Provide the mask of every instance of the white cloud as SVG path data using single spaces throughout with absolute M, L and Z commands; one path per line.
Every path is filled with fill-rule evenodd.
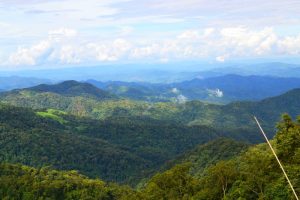
M 86 49 L 89 53 L 90 59 L 93 60 L 95 59 L 99 61 L 116 61 L 120 59 L 125 57 L 127 55 L 131 48 L 131 43 L 126 40 L 118 38 L 111 42 L 101 43 L 90 43 L 86 45 Z
M 300 33 L 299 35 L 294 37 L 289 37 L 291 36 L 286 37 L 278 42 L 278 47 L 280 54 L 289 55 L 299 55 L 300 53 Z
M 159 52 L 160 50 L 160 45 L 153 43 L 155 44 L 151 44 L 141 47 L 137 47 L 132 50 L 130 56 L 135 59 L 140 59 L 149 57 L 153 56 Z
M 61 47 L 58 52 L 58 57 L 61 62 L 68 64 L 76 64 L 81 62 L 79 55 L 77 55 L 77 51 L 76 50 L 73 46 L 69 45 L 65 45 Z M 54 58 L 55 60 L 55 55 Z
M 184 31 L 176 36 L 172 38 L 156 40 L 137 40 L 121 38 L 101 40 L 101 38 L 93 38 L 88 40 L 74 29 L 62 28 L 50 31 L 47 38 L 30 46 L 24 47 L 20 47 L 13 53 L 8 58 L 10 64 L 15 65 L 34 65 L 46 63 L 53 63 L 74 64 L 92 62 L 114 62 L 128 60 L 148 60 L 160 62 L 168 62 L 171 60 L 184 60 L 209 58 L 218 62 L 225 62 L 229 60 L 237 58 L 285 55 L 300 55 L 300 36 L 279 36 L 272 28 L 268 27 L 258 30 L 253 30 L 249 28 L 237 26 L 239 27 L 215 28 L 208 28 Z
M 300 42 L 300 35 L 295 37 L 286 37 L 277 35 L 272 28 L 268 27 L 258 30 L 252 30 L 246 27 L 230 27 L 226 28 L 221 28 L 217 29 L 213 28 L 205 29 L 202 35 L 199 34 L 201 30 L 188 31 L 178 36 L 178 45 L 182 46 L 181 50 L 183 55 L 196 58 L 207 57 L 215 57 L 216 61 L 220 62 L 224 62 L 229 59 L 248 57 L 267 56 L 275 56 L 284 54 L 287 55 L 292 55 L 299 54 Z M 191 40 L 187 40 L 188 37 Z
M 9 58 L 9 64 L 16 65 L 36 65 L 39 59 L 50 49 L 51 45 L 48 41 L 43 41 L 29 48 L 21 48 L 23 47 L 18 48 L 17 52 L 13 53 Z
M 215 32 L 215 28 L 206 28 L 205 30 L 204 28 L 204 32 L 203 36 L 204 38 L 208 37 L 214 33 Z
M 218 89 L 208 89 L 207 91 L 209 96 L 213 97 L 222 98 L 224 95 L 223 91 L 221 91 L 221 90 L 217 88 Z
M 188 98 L 183 95 L 178 95 L 177 98 L 176 98 L 178 103 L 182 104 L 188 101 Z
M 121 38 L 114 40 L 113 44 L 113 48 L 118 51 L 118 54 L 122 54 L 126 52 L 131 48 L 131 44 L 127 41 L 123 39 L 119 39 Z
M 87 0 L 83 1 L 77 0 L 0 0 L 0 14 L 1 18 L 0 25 L 0 47 L 6 51 L 2 53 L 0 63 L 8 63 L 16 65 L 34 65 L 46 63 L 64 63 L 109 62 L 132 60 L 152 60 L 158 62 L 167 62 L 175 60 L 204 59 L 210 59 L 219 62 L 225 62 L 235 58 L 245 58 L 284 55 L 300 55 L 300 37 L 299 33 L 300 27 L 300 0 L 268 0 L 264 1 L 258 0 L 246 0 L 242 3 L 238 0 L 227 1 L 223 0 L 150 0 Z M 57 27 L 72 27 L 72 29 L 62 28 L 57 29 Z M 44 42 L 49 44 L 43 47 Z
M 177 94 L 181 92 L 176 88 L 172 88 L 171 92 L 175 94 Z
M 69 64 L 74 63 L 79 63 L 80 59 L 76 57 L 76 52 L 75 48 L 77 48 L 72 44 L 68 45 L 67 43 L 70 42 L 67 38 L 75 37 L 77 33 L 75 30 L 71 29 L 63 28 L 59 28 L 61 29 L 53 30 L 49 31 L 47 39 L 41 41 L 35 44 L 30 47 L 19 47 L 17 51 L 9 56 L 8 64 L 13 65 L 33 65 L 42 64 L 48 61 L 60 62 Z

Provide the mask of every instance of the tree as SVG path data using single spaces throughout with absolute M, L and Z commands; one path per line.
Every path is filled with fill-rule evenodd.
M 210 188 L 210 192 L 209 192 L 208 196 L 205 197 L 208 199 L 226 199 L 226 196 L 229 189 L 237 178 L 238 174 L 238 172 L 236 168 L 236 164 L 235 162 L 230 160 L 231 161 L 221 161 L 219 162 L 215 165 L 207 169 L 207 176 L 202 180 L 205 186 L 205 188 Z
M 278 123 L 277 128 L 278 129 L 277 133 L 275 137 L 276 147 L 279 158 L 284 161 L 290 160 L 291 161 L 290 157 L 294 157 L 296 150 L 300 148 L 300 118 L 298 118 L 298 121 L 294 122 L 293 121 L 291 117 L 287 114 L 282 115 L 282 121 Z
M 163 173 L 160 173 L 154 176 L 148 183 L 144 191 L 145 194 L 148 200 L 166 200 L 170 199 L 175 200 L 179 200 L 190 199 L 194 195 L 197 190 L 197 187 L 199 187 L 199 182 L 189 174 L 190 164 L 185 163 L 185 164 L 178 165 L 171 169 Z

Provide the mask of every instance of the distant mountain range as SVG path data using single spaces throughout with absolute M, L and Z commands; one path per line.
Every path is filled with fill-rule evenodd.
M 51 84 L 56 83 L 49 80 L 41 79 L 18 77 L 0 77 L 0 91 L 8 91 L 12 89 L 33 87 L 29 90 L 38 92 L 38 91 L 58 93 L 67 96 L 89 95 L 100 99 L 121 97 L 122 98 L 128 98 L 134 100 L 139 100 L 151 102 L 176 102 L 181 103 L 192 100 L 198 100 L 219 103 L 228 103 L 233 101 L 254 100 L 260 100 L 269 97 L 279 95 L 289 90 L 300 87 L 300 78 L 287 78 L 264 76 L 248 76 L 232 75 L 234 74 L 215 77 L 198 79 L 195 79 L 173 83 L 158 83 L 136 82 L 131 82 L 113 81 L 103 82 L 95 80 L 91 80 L 83 81 L 87 84 L 78 85 L 76 81 L 68 81 L 61 84 L 48 86 L 47 84 Z M 91 86 L 93 85 L 98 87 L 98 89 Z
M 260 100 L 269 97 L 279 95 L 289 90 L 300 87 L 300 78 L 284 78 L 264 76 L 250 76 L 228 75 L 202 79 L 192 79 L 194 80 L 168 84 L 157 84 L 133 82 L 101 82 L 93 80 L 86 81 L 102 89 L 122 97 L 138 100 L 151 101 L 167 101 L 180 102 L 190 100 L 199 100 L 211 102 L 226 103 L 234 101 L 249 100 Z
M 36 109 L 45 109 L 50 108 L 64 111 L 74 115 L 88 117 L 103 120 L 116 117 L 137 118 L 174 121 L 190 125 L 205 125 L 223 128 L 226 127 L 243 128 L 256 127 L 252 119 L 254 115 L 262 119 L 262 123 L 270 129 L 274 128 L 274 122 L 278 121 L 282 113 L 286 112 L 295 117 L 300 112 L 300 103 L 296 100 L 300 98 L 300 89 L 294 89 L 282 95 L 258 101 L 242 101 L 230 103 L 226 105 L 218 105 L 199 101 L 175 102 L 149 102 L 118 98 L 89 84 L 72 81 L 68 81 L 54 85 L 45 85 L 24 89 L 1 93 L 0 98 L 2 102 L 18 106 L 28 107 Z
M 202 76 L 205 77 L 210 77 L 221 76 L 229 74 L 234 74 L 246 76 L 254 75 L 259 76 L 264 76 L 285 77 L 296 77 L 300 78 L 300 65 L 298 64 L 291 64 L 276 62 L 271 63 L 249 64 L 244 64 L 220 67 L 204 71 L 201 72 Z
M 172 64 L 164 65 L 159 65 L 154 68 L 147 66 L 146 68 L 136 65 L 89 67 L 68 68 L 64 69 L 33 70 L 9 72 L 0 72 L 3 77 L 0 77 L 0 91 L 8 91 L 14 89 L 33 87 L 42 84 L 52 84 L 62 82 L 61 80 L 75 80 L 92 84 L 112 95 L 116 95 L 120 97 L 151 102 L 183 102 L 193 100 L 197 100 L 225 104 L 233 101 L 254 100 L 261 100 L 268 97 L 279 95 L 292 89 L 300 87 L 300 66 L 295 64 L 277 63 L 247 64 L 237 64 L 229 66 L 217 66 L 214 68 L 201 67 L 204 63 L 199 64 L 199 70 L 196 63 L 192 66 L 186 65 L 185 71 L 179 71 L 174 64 L 175 70 L 172 71 Z M 163 69 L 158 69 L 159 66 Z M 78 93 L 80 92 L 77 87 Z
M 66 80 L 74 80 L 81 81 L 91 79 L 99 80 L 104 81 L 114 81 L 137 82 L 146 82 L 159 83 L 161 82 L 166 83 L 177 82 L 197 78 L 199 73 L 196 71 L 181 71 L 170 69 L 171 68 L 164 69 L 164 65 L 160 70 L 159 65 L 155 65 L 151 68 L 142 64 L 138 66 L 134 65 L 107 66 L 97 66 L 91 67 L 87 66 L 83 67 L 69 68 L 52 69 L 36 70 L 9 71 L 6 72 L 0 71 L 0 76 L 5 77 L 15 76 L 22 77 L 38 77 L 44 79 L 48 79 L 52 80 L 56 82 Z
M 300 64 L 291 64 L 274 62 L 272 63 L 236 64 L 221 64 L 199 63 L 180 63 L 158 64 L 134 64 L 98 66 L 93 67 L 89 66 L 54 69 L 32 70 L 10 71 L 0 71 L 0 76 L 5 77 L 15 76 L 22 77 L 37 77 L 41 79 L 48 79 L 56 82 L 66 80 L 73 80 L 82 81 L 90 79 L 98 80 L 103 82 L 112 81 L 135 82 L 166 83 L 180 82 L 190 80 L 197 78 L 205 78 L 228 75 L 229 74 L 233 74 L 247 76 L 253 75 L 260 76 L 291 77 L 300 78 Z

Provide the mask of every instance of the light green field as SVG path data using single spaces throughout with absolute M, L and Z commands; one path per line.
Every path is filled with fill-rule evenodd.
M 60 115 L 64 115 L 67 113 L 59 110 L 52 109 L 48 109 L 44 112 L 41 111 L 36 113 L 38 115 L 45 118 L 49 118 L 59 122 L 59 123 L 63 124 L 67 123 L 67 121 L 63 119 Z

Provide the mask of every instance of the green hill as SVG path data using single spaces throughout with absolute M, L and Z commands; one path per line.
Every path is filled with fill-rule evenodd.
M 121 182 L 135 177 L 144 170 L 152 166 L 150 162 L 120 147 L 99 138 L 93 138 L 78 134 L 69 130 L 58 122 L 54 120 L 38 116 L 38 115 L 29 109 L 18 108 L 10 106 L 0 105 L 0 135 L 1 139 L 0 146 L 0 161 L 4 162 L 19 163 L 38 167 L 48 165 L 52 166 L 57 169 L 76 169 L 87 175 L 95 177 L 96 176 L 104 178 L 102 179 L 117 181 Z
M 292 192 L 267 144 L 264 143 L 247 148 L 247 145 L 227 139 L 219 139 L 198 147 L 179 158 L 177 162 L 183 164 L 177 165 L 166 171 L 158 173 L 148 180 L 140 189 L 136 190 L 126 186 L 120 186 L 113 184 L 108 184 L 98 179 L 93 180 L 79 174 L 75 171 L 59 171 L 46 168 L 41 168 L 35 169 L 27 166 L 7 164 L 0 164 L 0 199 L 103 199 L 154 200 L 158 199 L 175 200 L 180 200 L 184 199 L 191 200 L 195 199 L 199 200 L 232 199 L 262 199 L 269 200 L 274 199 L 287 200 L 294 199 Z M 300 192 L 300 169 L 299 165 L 300 145 L 300 124 L 299 120 L 293 121 L 288 115 L 284 115 L 282 120 L 278 125 L 277 133 L 275 137 L 271 142 L 284 166 L 298 195 Z M 207 160 L 206 157 L 212 157 L 212 160 Z
M 192 163 L 190 172 L 196 176 L 200 176 L 204 170 L 222 160 L 228 160 L 238 155 L 242 152 L 249 148 L 250 145 L 243 142 L 241 142 L 228 138 L 218 138 L 207 143 L 199 145 L 197 147 L 190 151 L 185 152 L 184 154 L 176 158 L 171 162 L 169 162 L 166 166 L 168 169 L 177 164 L 188 163 Z
M 71 170 L 75 169 L 86 175 L 93 177 L 100 177 L 106 180 L 120 182 L 135 183 L 140 179 L 147 175 L 151 174 L 165 162 L 188 150 L 193 148 L 198 144 L 204 143 L 219 136 L 216 130 L 203 126 L 190 127 L 167 122 L 142 119 L 134 119 L 121 118 L 102 121 L 86 118 L 81 118 L 69 115 L 64 112 L 54 110 L 40 111 L 36 112 L 28 108 L 21 108 L 0 104 L 0 135 L 1 139 L 0 146 L 0 162 L 20 163 L 38 167 L 48 165 L 52 166 L 57 169 Z
M 91 84 L 87 83 L 83 83 L 75 81 L 69 80 L 71 81 L 65 81 L 57 84 L 51 85 L 43 84 L 29 88 L 23 89 L 23 90 L 27 91 L 31 91 L 39 93 L 44 93 L 48 92 L 70 97 L 79 96 L 93 97 L 99 99 L 103 100 L 104 99 L 111 99 L 115 98 L 113 94 L 112 96 L 111 94 L 96 87 Z M 19 91 L 21 90 L 15 90 L 15 92 Z
M 286 200 L 295 199 L 286 179 L 285 178 L 268 145 L 265 143 L 251 147 L 239 155 L 227 160 L 223 160 L 216 163 L 204 170 L 198 171 L 197 176 L 191 175 L 190 170 L 195 173 L 191 167 L 196 163 L 193 159 L 187 159 L 187 161 L 192 161 L 192 164 L 184 164 L 178 165 L 162 173 L 156 174 L 144 187 L 143 191 L 146 196 L 151 196 L 151 199 L 191 199 L 208 200 L 221 199 L 225 200 L 230 199 L 264 199 L 268 200 L 275 199 Z M 299 165 L 300 145 L 300 124 L 299 120 L 293 121 L 288 115 L 284 115 L 282 120 L 279 124 L 276 136 L 271 142 L 279 158 L 282 162 L 297 194 L 300 195 L 300 169 Z M 216 155 L 219 152 L 215 151 Z
M 220 105 L 206 104 L 199 102 L 195 101 L 186 103 L 183 107 L 183 111 L 181 113 L 181 120 L 184 120 L 191 125 L 198 124 L 206 124 L 225 128 L 234 127 L 246 128 L 253 127 L 257 127 L 252 119 L 254 115 L 258 117 L 266 128 L 273 130 L 282 113 L 288 113 L 294 117 L 300 113 L 300 102 L 296 100 L 300 98 L 300 89 L 295 89 L 279 96 L 274 97 L 265 99 L 261 101 L 253 102 L 236 102 L 225 105 Z
M 87 117 L 104 120 L 116 116 L 122 116 L 132 118 L 150 118 L 160 120 L 165 120 L 190 125 L 205 125 L 217 127 L 224 129 L 237 128 L 247 129 L 256 127 L 252 119 L 254 114 L 261 120 L 263 125 L 269 130 L 274 131 L 275 122 L 279 120 L 281 113 L 288 113 L 293 116 L 297 115 L 300 111 L 300 104 L 297 100 L 300 96 L 300 89 L 295 89 L 276 97 L 269 98 L 255 102 L 235 102 L 225 105 L 219 105 L 206 103 L 198 101 L 192 101 L 181 104 L 166 102 L 150 103 L 141 101 L 137 101 L 122 99 L 107 98 L 101 99 L 91 98 L 93 92 L 82 92 L 73 88 L 86 86 L 85 84 L 68 81 L 55 86 L 40 86 L 32 88 L 3 93 L 0 96 L 1 101 L 9 104 L 36 109 L 46 109 L 50 108 L 64 111 L 74 115 Z M 72 86 L 70 90 L 58 89 L 56 88 L 69 88 L 74 84 L 78 86 Z M 88 88 L 91 87 L 96 90 L 93 86 L 89 85 Z M 49 89 L 40 89 L 45 87 Z M 88 93 L 91 95 L 86 95 Z
M 141 199 L 139 193 L 134 191 L 130 188 L 125 186 L 120 186 L 113 184 L 108 184 L 99 179 L 91 180 L 75 171 L 62 171 L 52 170 L 48 168 L 39 168 L 37 169 L 21 165 L 4 164 L 0 164 L 0 199 L 22 199 L 26 200 L 41 199 L 57 200 L 74 199 L 99 199 L 103 200 L 110 199 Z

